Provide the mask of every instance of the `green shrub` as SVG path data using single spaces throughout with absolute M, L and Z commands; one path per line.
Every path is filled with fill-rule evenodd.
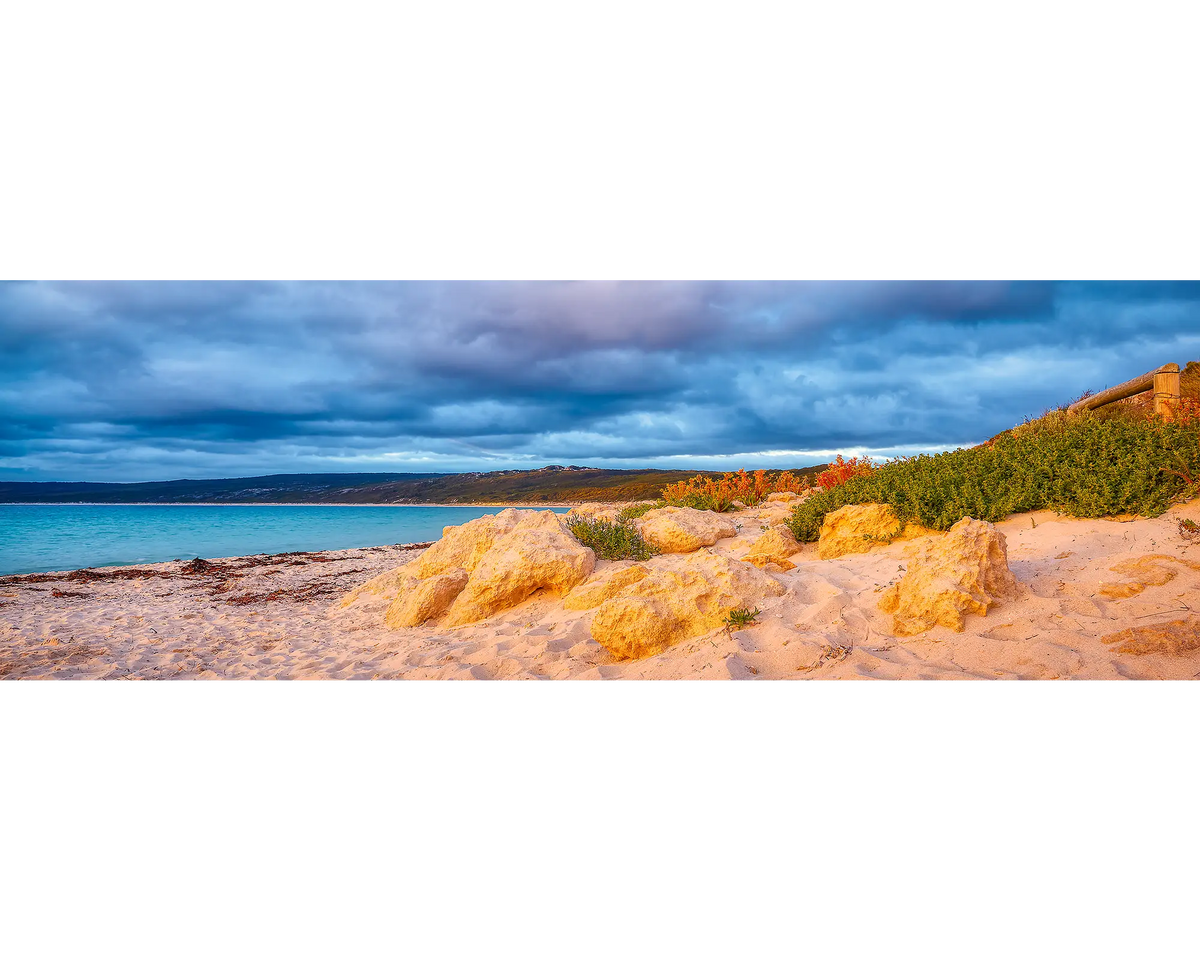
M 625 560 L 646 561 L 658 551 L 647 543 L 633 526 L 627 522 L 611 522 L 600 518 L 572 517 L 566 521 L 568 527 L 577 540 L 594 551 L 598 558 L 609 560 Z
M 618 516 L 618 522 L 627 522 L 641 517 L 651 510 L 660 508 L 666 505 L 664 501 L 659 500 L 652 502 L 632 505 L 621 510 Z
M 1047 508 L 1075 517 L 1096 517 L 1126 513 L 1156 516 L 1200 476 L 1200 431 L 1195 423 L 1179 423 L 1129 416 L 1103 418 L 1087 413 L 1069 417 L 1056 411 L 1037 421 L 1025 423 L 976 448 L 898 459 L 829 491 L 819 492 L 795 507 L 787 525 L 799 541 L 817 541 L 824 515 L 843 506 L 873 502 L 891 504 L 901 522 L 915 521 L 935 530 L 945 530 L 965 516 L 994 522 L 1014 513 Z

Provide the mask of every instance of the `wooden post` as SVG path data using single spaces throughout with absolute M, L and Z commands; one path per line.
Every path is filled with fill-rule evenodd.
M 1158 377 L 1163 374 L 1175 374 L 1174 395 L 1177 399 L 1179 395 L 1179 366 L 1171 362 L 1133 379 L 1076 402 L 1068 407 L 1068 413 L 1076 413 L 1090 409 L 1096 409 L 1107 404 L 1136 395 L 1152 388 L 1158 393 Z
M 1153 382 L 1154 400 L 1154 413 L 1166 420 L 1171 420 L 1175 418 L 1178 409 L 1181 392 L 1179 367 L 1173 363 L 1174 371 L 1166 370 L 1155 373 Z

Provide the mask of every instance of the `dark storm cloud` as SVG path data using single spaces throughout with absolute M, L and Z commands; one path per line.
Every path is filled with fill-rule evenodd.
M 793 465 L 825 459 L 832 451 L 908 452 L 977 442 L 1042 409 L 1164 363 L 1200 357 L 1200 283 L 944 283 L 0 283 L 0 476 L 40 479 L 146 479 L 320 470 L 454 470 L 569 462 L 603 465 Z

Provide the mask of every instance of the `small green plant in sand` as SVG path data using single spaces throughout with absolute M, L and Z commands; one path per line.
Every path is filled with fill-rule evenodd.
M 739 629 L 754 624 L 762 612 L 757 608 L 751 609 L 747 607 L 742 607 L 730 611 L 724 619 L 727 629 Z
M 601 560 L 627 560 L 644 561 L 649 559 L 657 552 L 651 544 L 647 543 L 636 529 L 628 522 L 613 522 L 599 518 L 573 517 L 566 521 L 569 530 L 580 543 L 592 549 Z
M 659 500 L 651 502 L 636 504 L 627 507 L 620 511 L 617 518 L 618 522 L 627 522 L 642 517 L 649 511 L 660 508 L 666 505 L 664 500 Z
M 901 523 L 916 522 L 934 530 L 945 530 L 964 517 L 996 522 L 1012 514 L 1045 508 L 1076 517 L 1096 517 L 1127 514 L 1158 516 L 1173 502 L 1194 492 L 1193 479 L 1200 476 L 1200 423 L 1137 417 L 1099 417 L 1089 413 L 1069 415 L 1056 411 L 1038 420 L 1025 423 L 977 447 L 939 454 L 900 458 L 814 495 L 796 506 L 786 524 L 800 542 L 817 541 L 825 514 L 849 504 L 879 503 L 891 505 Z

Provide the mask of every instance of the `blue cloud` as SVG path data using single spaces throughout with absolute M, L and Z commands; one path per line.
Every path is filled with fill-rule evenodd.
M 412 471 L 487 469 L 565 462 L 618 466 L 804 465 L 844 450 L 888 455 L 978 442 L 1045 408 L 1169 361 L 1200 357 L 1200 283 L 553 283 L 0 283 L 0 474 L 10 479 L 140 480 L 296 471 Z

